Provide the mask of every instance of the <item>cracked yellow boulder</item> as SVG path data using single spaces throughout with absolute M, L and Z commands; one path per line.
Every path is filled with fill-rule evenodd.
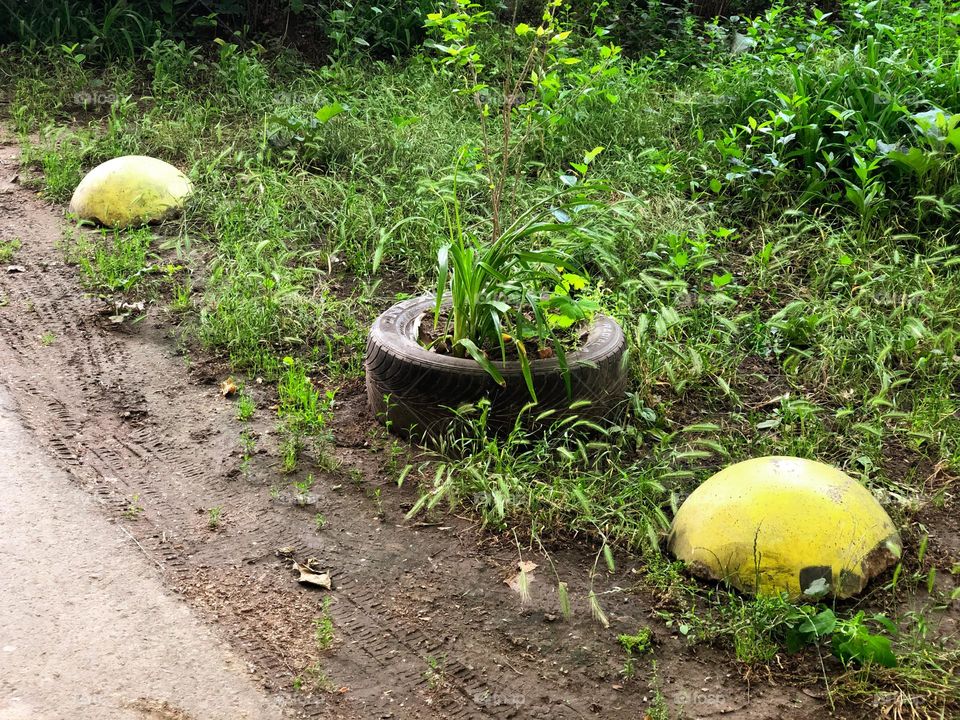
M 870 579 L 889 567 L 901 553 L 901 542 L 897 529 L 880 504 L 866 488 L 839 470 L 819 462 L 790 457 L 761 457 L 731 465 L 707 480 L 690 495 L 676 513 L 668 541 L 669 550 L 699 576 L 727 582 L 744 592 L 770 595 L 786 593 L 792 599 L 830 595 L 847 598 L 860 592 Z
M 107 161 L 90 171 L 77 186 L 68 209 L 80 219 L 95 221 L 106 226 L 121 228 L 161 221 L 177 215 L 182 211 L 185 199 L 192 193 L 193 188 L 189 179 L 175 167 L 161 160 L 145 156 L 124 156 Z

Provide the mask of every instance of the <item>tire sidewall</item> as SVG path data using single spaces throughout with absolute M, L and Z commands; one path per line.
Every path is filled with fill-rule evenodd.
M 491 361 L 505 380 L 502 387 L 473 359 L 440 354 L 426 349 L 417 340 L 419 325 L 425 315 L 435 310 L 435 296 L 425 295 L 406 300 L 388 309 L 375 320 L 368 338 L 366 368 L 368 400 L 374 414 L 392 429 L 405 434 L 416 428 L 431 434 L 454 418 L 456 408 L 488 397 L 491 403 L 490 422 L 494 427 L 512 427 L 523 407 L 531 402 L 521 363 L 517 361 Z M 538 400 L 535 413 L 554 410 L 554 418 L 570 414 L 569 407 L 573 401 L 588 400 L 590 404 L 577 410 L 577 414 L 594 419 L 607 415 L 622 399 L 628 383 L 622 360 L 627 346 L 623 331 L 612 317 L 597 314 L 593 319 L 585 341 L 577 350 L 566 354 L 567 374 L 556 357 L 531 360 L 530 369 Z

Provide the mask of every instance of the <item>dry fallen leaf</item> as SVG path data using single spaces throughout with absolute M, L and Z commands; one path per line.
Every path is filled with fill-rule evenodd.
M 220 385 L 220 392 L 223 397 L 228 397 L 232 395 L 237 392 L 238 388 L 231 376 L 224 381 Z
M 332 590 L 332 580 L 329 572 L 314 572 L 309 565 L 302 565 L 294 559 L 293 566 L 300 574 L 298 578 L 298 583 L 313 585 L 328 590 Z

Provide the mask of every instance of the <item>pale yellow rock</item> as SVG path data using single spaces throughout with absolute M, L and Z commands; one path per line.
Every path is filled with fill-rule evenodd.
M 668 542 L 669 550 L 694 573 L 707 578 L 724 581 L 745 592 L 767 595 L 786 594 L 792 599 L 830 595 L 846 598 L 861 591 L 870 579 L 891 565 L 901 553 L 901 541 L 896 528 L 885 510 L 867 489 L 838 469 L 819 462 L 790 457 L 761 457 L 735 464 L 712 476 L 691 494 L 676 513 Z
M 161 160 L 145 156 L 124 156 L 107 161 L 90 171 L 75 189 L 68 211 L 81 219 L 94 221 L 106 226 L 120 228 L 141 225 L 174 217 L 182 211 L 185 199 L 193 192 L 192 183 L 180 170 Z

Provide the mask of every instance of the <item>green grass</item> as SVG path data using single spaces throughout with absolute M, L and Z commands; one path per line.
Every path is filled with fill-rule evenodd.
M 245 392 L 242 390 L 237 394 L 236 405 L 236 417 L 239 421 L 244 422 L 251 420 L 256 410 L 256 406 L 254 400 Z
M 102 230 L 91 232 L 79 230 L 64 238 L 63 245 L 67 259 L 78 267 L 85 283 L 91 287 L 113 292 L 130 291 L 146 276 L 160 269 L 150 262 L 153 255 L 151 251 L 153 236 L 149 228 L 131 231 L 112 231 Z
M 322 612 L 321 616 L 314 619 L 315 637 L 317 648 L 320 652 L 328 651 L 333 644 L 335 639 L 333 618 L 330 612 L 331 600 L 328 598 L 324 598 L 321 608 Z
M 280 362 L 284 368 L 277 384 L 279 398 L 278 411 L 281 440 L 281 452 L 284 472 L 291 472 L 296 469 L 302 451 L 307 448 L 308 443 L 312 443 L 315 461 L 329 468 L 335 467 L 336 463 L 327 450 L 332 437 L 330 427 L 334 405 L 335 390 L 321 392 L 315 388 L 312 378 L 308 377 L 303 366 L 292 358 L 286 357 Z
M 628 59 L 608 89 L 618 102 L 579 101 L 534 144 L 518 192 L 518 205 L 532 206 L 562 187 L 559 178 L 595 146 L 605 146 L 589 170 L 612 188 L 601 242 L 570 250 L 594 279 L 600 306 L 620 320 L 629 339 L 632 387 L 619 416 L 585 434 L 573 421 L 534 439 L 519 429 L 503 438 L 488 434 L 481 407 L 468 412 L 436 449 L 439 458 L 407 469 L 387 447 L 387 470 L 422 491 L 417 513 L 467 506 L 492 530 L 513 529 L 529 545 L 575 536 L 610 550 L 644 555 L 649 583 L 697 601 L 670 612 L 693 636 L 730 645 L 742 663 L 765 663 L 782 650 L 782 637 L 770 632 L 788 608 L 691 587 L 659 555 L 659 538 L 677 501 L 721 466 L 760 454 L 794 454 L 836 464 L 879 493 L 896 519 L 909 527 L 916 509 L 932 501 L 925 483 L 935 467 L 948 476 L 960 471 L 960 424 L 955 391 L 960 380 L 959 156 L 948 135 L 924 132 L 916 116 L 933 108 L 960 111 L 960 39 L 948 4 L 935 0 L 921 10 L 904 0 L 872 4 L 844 0 L 839 22 L 784 12 L 739 27 L 756 45 L 736 56 L 688 26 L 695 65 L 676 53 Z M 445 218 L 460 150 L 480 139 L 472 108 L 423 52 L 394 63 L 346 59 L 313 68 L 291 55 L 219 43 L 196 48 L 162 39 L 145 51 L 150 65 L 75 60 L 58 49 L 0 53 L 0 84 L 38 189 L 50 200 L 65 201 L 83 172 L 111 156 L 133 152 L 155 155 L 184 168 L 198 188 L 185 222 L 151 231 L 78 234 L 66 245 L 85 282 L 103 292 L 129 294 L 149 275 L 189 336 L 236 367 L 278 383 L 282 467 L 293 471 L 306 448 L 333 469 L 329 432 L 334 393 L 361 378 L 366 331 L 375 316 L 399 298 L 436 288 L 435 257 L 447 239 Z M 960 703 L 960 691 L 928 681 L 933 661 L 952 667 L 956 657 L 909 631 L 895 638 L 901 668 L 848 670 L 830 686 L 854 700 L 902 681 L 936 706 Z M 482 173 L 467 169 L 458 180 L 464 232 L 478 235 L 489 224 Z M 324 122 L 309 122 L 336 102 L 346 110 Z M 112 102 L 77 106 L 74 95 L 102 96 Z M 906 162 L 887 147 L 916 151 Z
M 15 256 L 22 246 L 22 241 L 18 238 L 12 238 L 10 239 L 0 240 L 0 263 L 9 263 Z

